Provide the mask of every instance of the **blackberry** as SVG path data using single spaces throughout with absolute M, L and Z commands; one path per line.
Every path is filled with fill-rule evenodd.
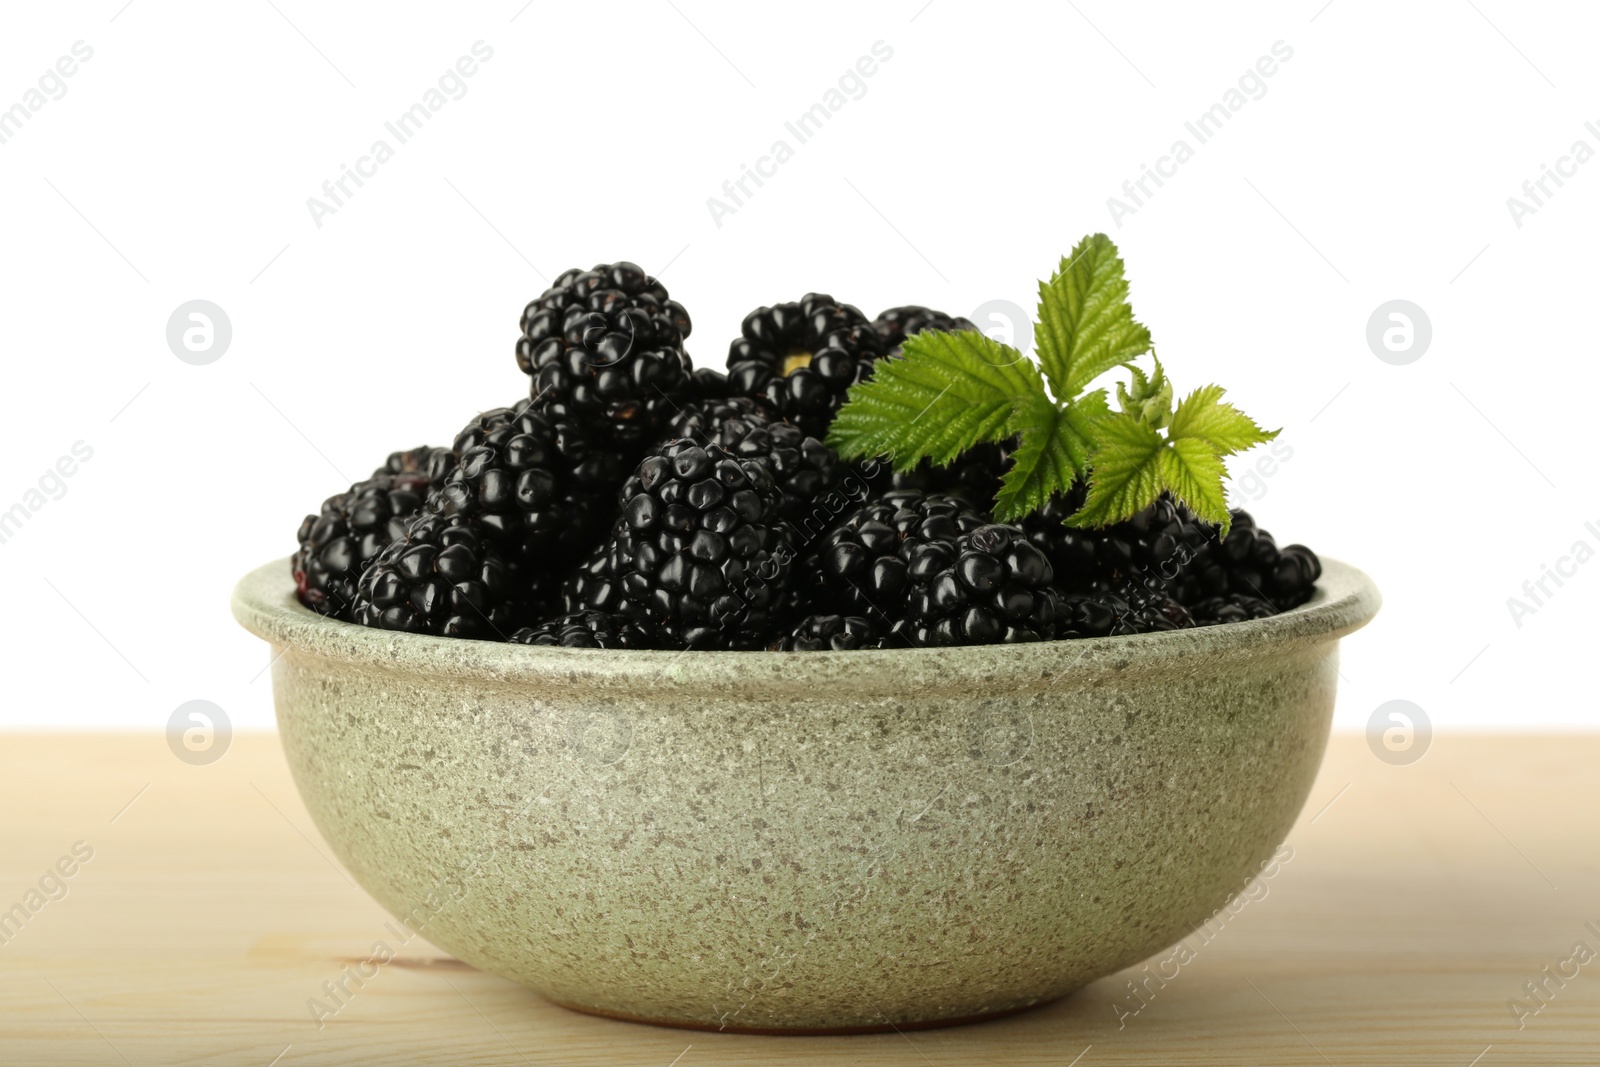
M 736 397 L 687 406 L 670 424 L 668 437 L 692 439 L 695 443 L 716 445 L 739 459 L 763 462 L 782 493 L 781 517 L 790 524 L 807 523 L 817 499 L 837 487 L 849 471 L 833 450 L 798 427 L 779 420 L 759 402 L 746 397 Z M 824 510 L 820 523 L 830 526 L 833 515 Z
M 1054 497 L 1040 510 L 1022 521 L 1030 540 L 1047 554 L 1056 570 L 1058 583 L 1064 590 L 1081 593 L 1112 592 L 1132 579 L 1158 578 L 1175 598 L 1184 603 L 1228 591 L 1225 577 L 1213 568 L 1209 547 L 1215 543 L 1217 527 L 1200 521 L 1166 494 L 1131 519 L 1100 529 L 1080 529 L 1064 525 L 1064 520 L 1082 506 L 1085 490 L 1080 482 L 1065 496 Z
M 624 614 L 634 617 L 642 617 L 642 610 L 628 601 L 623 592 L 619 574 L 618 560 L 621 550 L 614 537 L 610 537 L 599 547 L 589 552 L 563 580 L 560 593 L 562 608 L 568 615 L 590 611 Z
M 770 649 L 774 651 L 839 651 L 878 647 L 882 639 L 882 629 L 865 617 L 822 614 L 808 616 L 795 626 L 789 634 L 772 643 Z
M 793 554 L 780 527 L 781 493 L 763 463 L 740 459 L 722 447 L 680 439 L 659 446 L 646 457 L 622 488 L 623 507 L 601 557 L 580 568 L 590 588 L 603 587 L 606 601 L 624 600 L 618 610 L 653 621 L 670 639 L 696 649 L 762 648 L 778 613 L 788 604 Z
M 298 548 L 290 562 L 299 602 L 319 613 L 350 621 L 356 584 L 367 565 L 404 530 L 405 520 L 421 508 L 429 490 L 447 475 L 454 458 L 450 450 L 424 447 L 395 453 L 368 478 L 325 500 L 318 515 L 307 515 L 298 530 Z
M 363 573 L 357 585 L 353 618 L 360 624 L 405 632 L 454 637 L 503 640 L 512 626 L 515 586 L 512 571 L 464 518 L 444 516 L 423 511 L 410 519 L 399 537 L 389 544 Z
M 761 402 L 747 397 L 715 398 L 686 405 L 668 425 L 667 438 L 689 438 L 700 444 L 721 443 L 716 438 L 725 432 L 736 440 L 755 428 L 767 426 L 781 419 L 773 410 Z
M 1052 584 L 1054 575 L 1050 562 L 1018 526 L 990 523 L 959 537 L 954 562 L 909 596 L 905 618 L 896 621 L 890 632 L 917 647 L 1028 642 L 1055 638 L 1063 600 Z
M 809 293 L 801 301 L 758 308 L 743 319 L 740 337 L 731 343 L 727 359 L 729 393 L 764 400 L 777 414 L 822 438 L 851 386 L 871 376 L 875 362 L 887 352 L 880 337 L 860 311 L 825 294 Z
M 427 504 L 432 511 L 469 520 L 506 561 L 536 572 L 558 566 L 601 537 L 615 513 L 614 494 L 625 472 L 621 455 L 577 422 L 554 410 L 543 410 L 526 399 L 511 408 L 497 408 L 477 416 L 455 439 L 456 467 Z
M 976 326 L 965 318 L 953 316 L 930 308 L 912 305 L 887 309 L 879 314 L 872 324 L 882 340 L 886 351 L 898 350 L 906 337 L 928 330 L 951 332 L 962 330 L 976 330 Z
M 982 443 L 965 452 L 946 467 L 936 467 L 925 459 L 909 472 L 895 472 L 883 464 L 875 481 L 883 484 L 887 471 L 887 488 L 894 490 L 917 489 L 927 492 L 959 495 L 976 508 L 988 509 L 998 493 L 1014 444 L 1001 445 Z
M 373 478 L 386 475 L 392 478 L 395 488 L 404 488 L 423 493 L 440 484 L 454 468 L 455 454 L 453 449 L 424 447 L 391 453 L 387 458 L 384 466 L 374 471 Z
M 1308 600 L 1322 571 L 1316 554 L 1305 546 L 1297 544 L 1286 546 L 1280 550 L 1271 534 L 1258 528 L 1252 516 L 1243 510 L 1234 510 L 1229 536 L 1212 545 L 1206 562 L 1226 576 L 1226 589 L 1217 592 L 1251 597 L 1267 601 L 1279 611 L 1287 610 Z
M 690 320 L 680 305 L 668 299 L 665 288 L 632 263 L 603 264 L 590 271 L 567 270 L 554 285 L 525 309 L 517 352 L 518 366 L 532 377 L 531 395 L 539 404 L 607 434 L 621 445 L 642 446 L 654 439 L 679 404 L 693 393 L 692 365 L 681 344 L 690 331 Z
M 870 499 L 847 514 L 800 563 L 800 583 L 805 599 L 818 611 L 870 618 L 886 626 L 904 617 L 907 600 L 912 591 L 955 562 L 958 541 L 964 535 L 982 526 L 988 519 L 959 498 L 906 489 Z
M 1268 617 L 1278 613 L 1278 609 L 1272 604 L 1256 597 L 1240 594 L 1230 594 L 1203 599 L 1191 607 L 1191 613 L 1197 625 L 1209 625 L 1235 622 Z
M 722 399 L 730 395 L 727 375 L 713 368 L 699 367 L 693 370 L 691 395 L 694 400 L 700 401 Z
M 1274 605 L 1282 612 L 1304 603 L 1312 597 L 1315 583 L 1320 577 L 1322 570 L 1319 558 L 1309 547 L 1296 543 L 1283 547 L 1279 553 L 1279 560 L 1274 568 L 1268 590 L 1272 597 Z
M 579 344 L 594 327 L 632 334 L 643 348 L 681 347 L 693 328 L 689 317 L 682 305 L 671 299 L 665 287 L 632 262 L 600 264 L 587 271 L 572 268 L 560 275 L 552 286 L 525 307 L 521 321 L 522 338 L 517 345 L 517 362 L 525 374 L 534 374 L 533 348 L 551 337 L 560 337 Z
M 1161 579 L 1148 577 L 1126 580 L 1110 591 L 1088 594 L 1070 594 L 1065 598 L 1059 633 L 1062 638 L 1118 636 L 1191 628 L 1198 624 L 1189 611 L 1169 594 Z
M 659 636 L 648 622 L 599 611 L 579 611 L 548 620 L 533 627 L 524 627 L 511 635 L 510 642 L 530 645 L 609 649 L 648 649 L 662 647 Z

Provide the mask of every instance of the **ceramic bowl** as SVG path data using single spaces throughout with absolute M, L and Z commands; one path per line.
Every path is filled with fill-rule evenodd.
M 272 684 L 281 739 L 301 795 L 324 838 L 357 880 L 407 927 L 465 961 L 577 1010 L 680 1026 L 760 1032 L 838 1032 L 937 1025 L 1002 1014 L 1054 999 L 1170 945 L 1209 917 L 1271 857 L 1303 806 L 1323 753 L 1335 699 L 1339 640 L 1375 615 L 1379 593 L 1362 572 L 1329 559 L 1313 600 L 1273 618 L 1158 634 L 1011 646 L 821 653 L 637 652 L 559 649 L 404 635 L 327 620 L 298 605 L 286 561 L 246 575 L 233 594 L 237 620 L 273 645 Z

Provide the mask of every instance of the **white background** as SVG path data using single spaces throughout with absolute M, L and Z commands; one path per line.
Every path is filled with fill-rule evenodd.
M 6 726 L 159 728 L 184 700 L 216 701 L 240 728 L 271 725 L 265 648 L 231 622 L 227 594 L 242 572 L 292 550 L 299 517 L 400 447 L 445 442 L 477 409 L 512 401 L 526 386 L 511 357 L 521 306 L 562 269 L 628 257 L 659 273 L 696 322 L 690 352 L 718 367 L 745 311 L 818 288 L 873 312 L 910 301 L 965 313 L 994 298 L 1030 306 L 1034 284 L 1082 234 L 1105 229 L 1124 250 L 1137 309 L 1183 390 L 1215 379 L 1294 451 L 1246 504 L 1277 535 L 1367 568 L 1386 594 L 1384 614 L 1346 645 L 1338 724 L 1358 729 L 1384 700 L 1414 700 L 1440 729 L 1589 727 L 1600 559 L 1587 564 L 1518 628 L 1505 602 L 1581 538 L 1600 549 L 1594 470 L 1597 159 L 1517 227 L 1505 201 L 1600 123 L 1599 15 L 1582 5 L 1476 3 L 1030 4 L 950 0 L 766 5 L 656 0 L 610 4 L 330 5 L 103 0 L 94 4 L 8 6 L 0 19 L 0 109 L 17 102 L 80 39 L 94 55 L 0 150 L 4 372 L 0 511 L 18 501 L 80 439 L 94 455 L 1 549 Z M 494 57 L 320 229 L 305 204 L 415 102 L 480 39 Z M 705 202 L 758 157 L 879 40 L 894 53 L 825 127 L 719 228 Z M 180 363 L 164 340 L 172 309 L 197 297 L 224 307 L 235 335 L 224 357 L 207 367 Z M 1410 366 L 1381 363 L 1364 340 L 1369 314 L 1395 297 L 1417 302 L 1433 321 L 1432 347 Z M 1279 40 L 1294 53 L 1212 141 L 1200 146 L 1182 127 L 1217 102 Z M 1195 157 L 1118 227 L 1106 202 L 1182 136 Z

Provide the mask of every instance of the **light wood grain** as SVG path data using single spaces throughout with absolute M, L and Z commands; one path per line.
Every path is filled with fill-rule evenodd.
M 993 1023 L 935 1031 L 842 1038 L 773 1038 L 681 1032 L 574 1015 L 413 940 L 319 1030 L 306 1002 L 387 938 L 386 916 L 333 862 L 297 798 L 272 735 L 238 736 L 220 763 L 193 768 L 174 758 L 159 735 L 0 735 L 0 909 L 9 908 L 80 840 L 95 852 L 66 882 L 66 896 L 43 905 L 0 949 L 0 1065 L 199 1064 L 295 1067 L 318 1064 L 534 1064 L 708 1067 L 713 1064 L 1031 1065 L 1190 1064 L 1600 1064 L 1600 958 L 1585 967 L 1519 1029 L 1507 1003 L 1581 942 L 1600 952 L 1600 865 L 1600 738 L 1438 738 L 1420 763 L 1394 768 L 1374 758 L 1362 737 L 1337 736 L 1305 812 L 1289 839 L 1295 855 L 1218 934 L 1118 1027 L 1137 967 L 1043 1009 Z

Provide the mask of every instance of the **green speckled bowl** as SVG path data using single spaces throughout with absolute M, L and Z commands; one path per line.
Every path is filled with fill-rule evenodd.
M 796 654 L 569 650 L 402 635 L 323 619 L 296 603 L 287 562 L 275 562 L 244 577 L 232 599 L 237 619 L 273 645 L 273 687 L 282 742 L 304 801 L 333 851 L 382 905 L 431 942 L 573 1009 L 681 1026 L 764 1032 L 846 1031 L 936 1025 L 1005 1013 L 1054 999 L 1171 944 L 1209 916 L 1270 857 L 1295 820 L 1319 767 L 1334 705 L 1339 638 L 1371 620 L 1380 598 L 1365 574 L 1330 559 L 1313 601 L 1276 618 L 1161 634 L 1014 646 Z

